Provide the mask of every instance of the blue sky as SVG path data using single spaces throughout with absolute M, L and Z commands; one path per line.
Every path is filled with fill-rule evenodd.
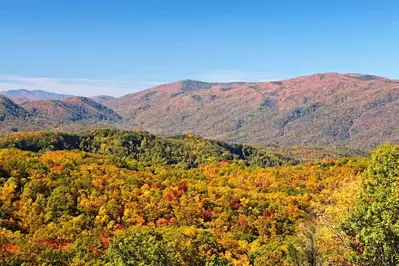
M 108 94 L 117 96 L 147 88 L 163 83 L 186 79 L 195 79 L 207 81 L 255 81 L 276 80 L 322 72 L 335 72 L 368 73 L 399 79 L 399 1 L 375 0 L 313 0 L 282 0 L 278 1 L 234 0 L 173 0 L 165 1 L 147 0 L 115 1 L 69 0 L 2 0 L 0 6 L 0 90 L 20 88 L 31 89 L 43 89 L 51 91 L 82 95 Z

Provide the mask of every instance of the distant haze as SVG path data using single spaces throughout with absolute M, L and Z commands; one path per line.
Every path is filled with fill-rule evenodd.
M 0 94 L 2 94 L 18 103 L 21 103 L 33 100 L 35 101 L 40 100 L 64 99 L 67 98 L 72 97 L 72 95 L 59 94 L 45 91 L 41 90 L 30 90 L 20 89 L 18 90 L 11 90 L 0 92 Z

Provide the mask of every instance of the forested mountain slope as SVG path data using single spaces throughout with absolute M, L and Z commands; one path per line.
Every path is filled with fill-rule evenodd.
M 0 95 L 0 120 L 1 122 L 7 120 L 22 119 L 26 118 L 28 116 L 28 112 L 25 110 L 20 106 L 15 103 L 8 98 L 2 95 Z
M 286 146 L 295 145 L 311 145 L 315 146 L 342 145 L 358 148 L 370 148 L 387 141 L 399 142 L 399 81 L 369 75 L 326 73 L 275 82 L 240 83 L 210 83 L 188 80 L 167 84 L 109 101 L 105 104 L 126 118 L 129 127 L 138 127 L 157 134 L 170 135 L 192 132 L 204 137 L 244 143 Z
M 36 101 L 27 102 L 21 105 L 26 110 L 30 112 L 34 116 L 43 117 L 55 122 L 69 123 L 76 122 L 84 122 L 90 124 L 91 122 L 102 121 L 120 122 L 122 119 L 119 115 L 112 110 L 86 97 L 73 97 L 60 100 Z

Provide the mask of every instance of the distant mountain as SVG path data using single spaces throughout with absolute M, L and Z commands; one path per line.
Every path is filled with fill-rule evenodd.
M 44 117 L 52 121 L 65 123 L 74 122 L 95 122 L 100 121 L 119 122 L 123 119 L 112 110 L 86 97 L 72 97 L 61 100 L 32 101 L 22 104 L 23 108 L 36 117 Z
M 116 98 L 111 96 L 105 95 L 98 95 L 100 96 L 96 96 L 88 97 L 91 99 L 101 104 L 103 104 L 111 100 L 115 99 Z
M 317 146 L 340 145 L 355 148 L 370 148 L 387 141 L 399 142 L 399 81 L 370 75 L 352 74 L 324 73 L 282 81 L 247 83 L 242 82 L 224 83 L 210 83 L 188 80 L 163 85 L 106 102 L 105 104 L 123 116 L 128 127 L 145 129 L 156 134 L 173 135 L 191 132 L 205 137 L 241 143 L 269 145 L 313 145 Z
M 67 98 L 72 97 L 72 95 L 61 94 L 53 93 L 41 90 L 32 90 L 19 89 L 15 90 L 11 90 L 0 92 L 0 94 L 1 94 L 11 99 L 15 102 L 19 104 L 29 101 L 48 100 L 59 100 Z

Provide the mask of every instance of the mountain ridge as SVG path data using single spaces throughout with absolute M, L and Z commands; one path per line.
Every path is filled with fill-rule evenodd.
M 11 99 L 15 102 L 19 104 L 29 101 L 45 100 L 58 99 L 58 100 L 73 97 L 73 95 L 55 93 L 42 90 L 36 90 L 16 89 L 12 89 L 14 90 L 9 90 L 0 92 L 0 94 L 1 94 Z
M 112 121 L 114 127 L 125 129 L 140 129 L 149 131 L 154 134 L 168 136 L 183 134 L 190 132 L 208 138 L 231 142 L 255 145 L 282 146 L 302 145 L 317 146 L 345 146 L 357 149 L 369 149 L 384 142 L 399 142 L 399 81 L 373 75 L 352 73 L 344 74 L 331 72 L 299 77 L 280 81 L 250 82 L 230 82 L 224 83 L 183 80 L 161 85 L 117 98 L 106 98 L 102 103 L 121 118 Z M 25 103 L 26 106 L 43 104 L 40 103 Z M 87 127 L 92 127 L 92 121 L 88 121 Z
M 74 122 L 79 121 L 93 119 L 116 121 L 120 121 L 122 118 L 117 114 L 113 111 L 106 107 L 86 97 L 82 97 L 74 96 L 66 99 L 58 100 L 31 101 L 23 104 L 22 103 L 22 107 L 30 112 L 35 115 L 39 115 L 60 121 L 66 120 L 64 122 L 70 121 Z
M 0 95 L 0 134 L 6 134 L 10 132 L 23 131 L 61 130 L 65 129 L 71 131 L 81 131 L 88 128 L 111 127 L 116 123 L 121 122 L 122 117 L 109 108 L 90 99 L 85 97 L 79 97 L 77 96 L 60 100 L 51 100 L 31 101 L 18 105 L 10 99 L 3 95 Z
M 185 80 L 159 86 L 109 101 L 105 104 L 126 118 L 130 126 L 148 130 L 156 134 L 169 135 L 191 132 L 204 137 L 249 144 L 286 145 L 314 145 L 318 146 L 335 145 L 346 145 L 356 148 L 370 148 L 381 142 L 390 141 L 397 142 L 399 133 L 394 125 L 399 123 L 397 116 L 398 110 L 398 95 L 399 81 L 373 75 L 355 74 L 321 73 L 281 81 L 257 82 L 208 83 L 190 80 Z M 377 117 L 382 123 L 381 127 L 375 127 Z M 371 141 L 366 145 L 364 141 Z

